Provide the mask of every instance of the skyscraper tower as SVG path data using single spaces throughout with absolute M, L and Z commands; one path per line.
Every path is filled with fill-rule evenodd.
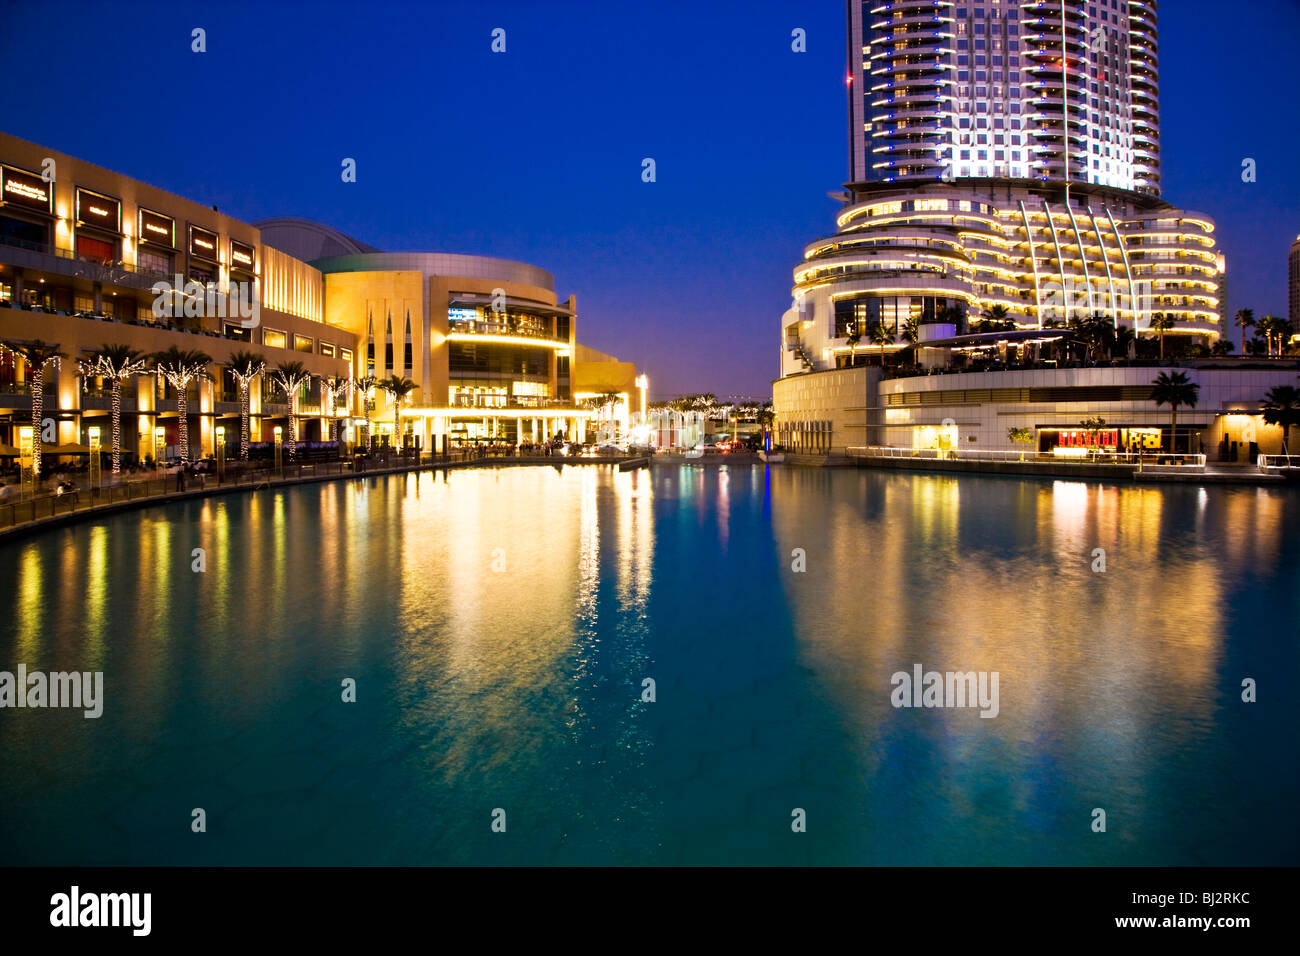
M 848 0 L 850 177 L 854 183 L 1001 178 L 1076 182 L 1108 186 L 1156 196 L 1160 193 L 1157 18 L 1155 0 Z
M 1289 310 L 1288 317 L 1293 333 L 1300 334 L 1300 235 L 1295 240 L 1290 247 L 1288 257 L 1288 294 Z
M 1156 0 L 847 0 L 850 179 L 833 235 L 809 244 L 793 274 L 793 307 L 782 316 L 782 376 L 862 361 L 857 345 L 865 331 L 884 327 L 897 351 L 942 327 L 957 347 L 979 347 L 978 323 L 1022 335 L 1101 321 L 1176 351 L 1214 349 L 1225 330 L 1227 261 L 1217 246 L 1212 218 L 1161 199 Z

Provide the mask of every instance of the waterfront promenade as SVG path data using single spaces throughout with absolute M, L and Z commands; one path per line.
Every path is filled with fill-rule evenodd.
M 848 447 L 846 456 L 822 456 L 823 461 L 799 463 L 829 465 L 839 464 L 881 469 L 938 471 L 1004 475 L 1117 479 L 1144 481 L 1272 485 L 1300 480 L 1300 456 L 1261 456 L 1259 464 L 1232 464 L 1208 462 L 1204 454 L 1111 454 L 1070 459 L 1027 452 L 918 449 L 872 446 Z
M 232 462 L 224 474 L 213 473 L 187 477 L 184 490 L 178 490 L 176 475 L 153 471 L 140 478 L 129 478 L 124 474 L 119 482 L 60 495 L 48 493 L 0 502 L 0 541 L 98 516 L 151 505 L 196 498 L 345 479 L 438 470 L 531 465 L 552 465 L 621 464 L 631 456 L 482 456 L 469 452 L 455 452 L 445 455 L 416 458 L 394 455 L 390 461 L 369 461 L 356 468 L 352 459 L 285 464 L 282 468 L 242 467 Z

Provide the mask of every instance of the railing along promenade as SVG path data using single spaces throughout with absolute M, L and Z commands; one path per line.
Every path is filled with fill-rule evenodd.
M 1036 463 L 1079 467 L 1085 469 L 1090 466 L 1130 466 L 1136 471 L 1168 471 L 1176 473 L 1204 473 L 1207 459 L 1206 454 L 1166 453 L 1123 453 L 1093 452 L 1075 456 L 1061 456 L 1034 451 L 914 448 L 886 446 L 852 446 L 845 449 L 850 458 L 869 458 Z
M 212 491 L 285 487 L 333 478 L 373 476 L 450 467 L 470 467 L 475 465 L 619 463 L 627 456 L 597 455 L 518 455 L 510 448 L 485 448 L 453 450 L 443 455 L 394 454 L 369 458 L 294 462 L 284 461 L 279 469 L 270 464 L 227 463 L 223 469 L 187 475 L 181 485 L 173 468 L 165 472 L 154 469 L 142 473 L 124 472 L 115 480 L 105 472 L 98 486 L 76 488 L 61 494 L 43 489 L 33 495 L 23 495 L 20 485 L 7 485 L 12 497 L 0 501 L 0 532 L 63 516 L 87 514 L 127 504 L 179 500 Z
M 1260 472 L 1266 474 L 1273 474 L 1300 469 L 1300 455 L 1260 455 L 1257 461 L 1257 466 Z

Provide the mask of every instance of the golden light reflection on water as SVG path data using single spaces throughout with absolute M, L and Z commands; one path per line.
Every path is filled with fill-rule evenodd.
M 45 591 L 45 569 L 38 549 L 32 546 L 22 548 L 19 560 L 18 595 L 15 622 L 17 658 L 15 662 L 40 660 L 42 637 L 45 632 L 47 597 Z
M 541 748 L 552 735 L 590 733 L 596 661 L 614 650 L 609 621 L 601 621 L 597 602 L 603 576 L 610 575 L 622 606 L 645 605 L 651 585 L 652 525 L 646 481 L 590 467 L 468 470 L 447 477 L 428 474 L 408 479 L 406 494 L 351 496 L 344 522 L 359 530 L 374 521 L 362 514 L 370 504 L 398 510 L 383 521 L 385 540 L 354 536 L 349 560 L 397 561 L 396 569 L 376 572 L 379 578 L 401 580 L 400 593 L 392 595 L 401 676 L 411 703 L 402 717 L 412 727 L 435 726 L 448 735 L 438 759 L 439 772 L 453 778 L 521 757 L 516 748 Z M 474 711 L 449 714 L 437 709 L 438 691 L 451 687 L 477 702 Z M 539 699 L 539 692 L 559 686 L 572 689 L 564 697 Z
M 607 818 L 638 848 L 672 843 L 704 794 L 732 792 L 738 807 L 750 794 L 809 783 L 859 796 L 870 817 L 890 791 L 902 802 L 931 800 L 929 820 L 966 823 L 1005 797 L 1019 820 L 1041 820 L 1044 794 L 1085 798 L 1093 779 L 1058 782 L 1085 773 L 1156 809 L 1189 777 L 1160 772 L 1204 744 L 1214 706 L 1237 688 L 1220 685 L 1240 650 L 1241 591 L 1233 583 L 1294 557 L 1287 492 L 789 469 L 666 468 L 620 473 L 606 466 L 477 470 L 325 484 L 133 513 L 17 547 L 1 579 L 14 617 L 14 660 L 86 668 L 102 657 L 123 740 L 185 752 L 197 726 L 218 738 L 201 757 L 240 780 L 251 749 L 273 746 L 301 758 L 302 786 L 313 786 L 337 735 L 377 751 L 374 776 L 401 799 L 440 808 L 519 782 L 555 820 L 578 821 L 591 833 Z M 1000 716 L 984 721 L 973 711 L 907 712 L 890 707 L 891 674 L 912 669 L 998 671 Z M 365 707 L 339 708 L 339 677 L 358 674 Z M 661 678 L 659 704 L 639 703 L 641 676 Z M 189 571 L 194 546 L 208 549 L 207 575 Z M 791 549 L 807 551 L 807 573 L 790 573 Z M 1096 548 L 1106 550 L 1106 572 L 1093 572 Z M 858 772 L 890 786 L 860 786 Z
M 103 669 L 105 657 L 105 641 L 109 629 L 108 608 L 110 599 L 109 558 L 108 554 L 109 534 L 107 529 L 100 524 L 89 529 L 87 578 L 84 598 L 85 670 L 95 671 Z
M 652 588 L 652 567 L 655 548 L 653 478 L 649 471 L 638 470 L 615 476 L 615 499 L 618 505 L 617 545 L 619 559 L 617 589 L 621 610 L 640 616 L 646 612 Z
M 1225 630 L 1224 567 L 1276 556 L 1281 538 L 1279 497 L 1234 493 L 1212 495 L 1220 513 L 1211 515 L 1203 498 L 1181 512 L 1183 524 L 1170 524 L 1169 496 L 1194 495 L 1196 489 L 959 479 L 936 475 L 873 475 L 834 484 L 825 475 L 788 469 L 771 477 L 775 541 L 787 568 L 792 547 L 808 549 L 807 574 L 783 574 L 801 657 L 834 692 L 846 718 L 868 740 L 888 740 L 901 720 L 889 701 L 891 675 L 920 663 L 928 670 L 998 671 L 1002 711 L 996 720 L 970 722 L 974 712 L 936 714 L 937 723 L 1001 737 L 1012 748 L 1032 742 L 1103 750 L 1121 771 L 1147 764 L 1153 753 L 1205 732 L 1190 721 L 1166 726 L 1157 715 L 1213 703 L 1226 691 L 1215 684 Z M 887 748 L 879 745 L 867 755 L 867 768 L 877 766 Z M 1094 571 L 1097 548 L 1105 549 L 1105 573 Z

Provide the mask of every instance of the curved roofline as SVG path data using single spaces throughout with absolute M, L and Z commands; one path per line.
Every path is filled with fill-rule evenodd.
M 370 254 L 382 251 L 320 222 L 299 217 L 278 217 L 260 221 L 252 225 L 261 230 L 281 226 L 291 226 L 313 232 L 327 239 L 332 240 L 355 254 Z
M 315 260 L 310 265 L 324 273 L 418 270 L 426 275 L 450 278 L 485 279 L 511 281 L 542 288 L 554 294 L 554 277 L 549 271 L 529 263 L 487 256 L 436 252 L 401 252 L 397 253 L 369 253 L 333 256 Z

